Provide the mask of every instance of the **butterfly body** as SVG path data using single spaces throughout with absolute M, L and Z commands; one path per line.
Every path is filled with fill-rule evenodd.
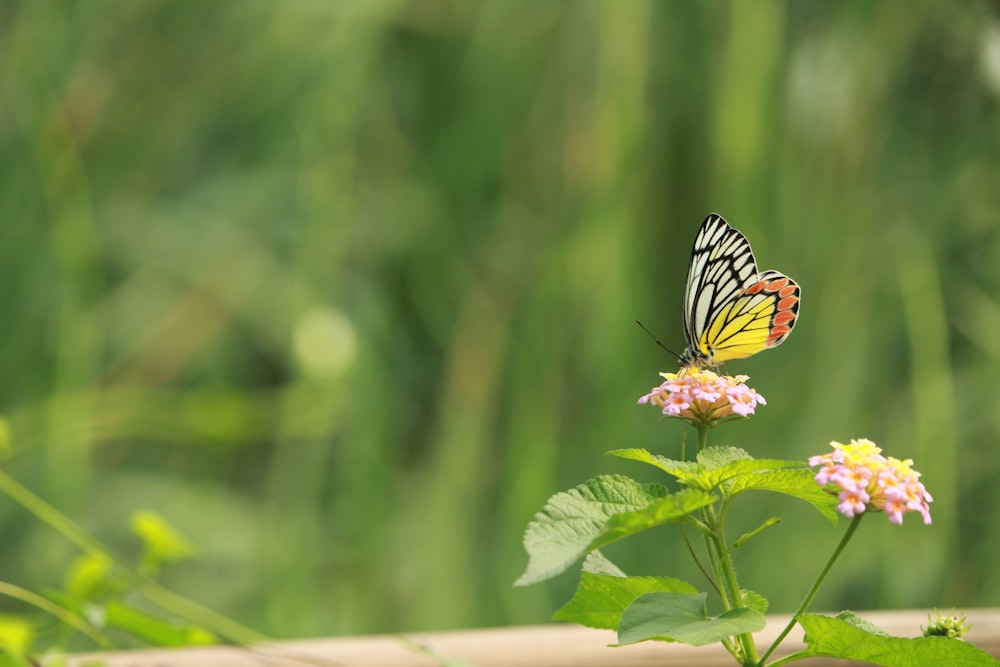
M 705 219 L 696 237 L 691 257 L 684 297 L 683 320 L 687 347 L 680 357 L 681 368 L 714 366 L 728 360 L 748 357 L 762 350 L 779 345 L 788 335 L 796 322 L 800 298 L 800 288 L 792 279 L 775 270 L 759 272 L 749 243 L 744 235 L 732 227 L 720 215 L 712 214 Z

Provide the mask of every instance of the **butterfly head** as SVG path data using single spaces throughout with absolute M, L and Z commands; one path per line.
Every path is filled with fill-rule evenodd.
M 717 365 L 713 358 L 713 354 L 710 347 L 707 354 L 700 348 L 692 344 L 685 349 L 678 358 L 680 369 L 700 369 Z

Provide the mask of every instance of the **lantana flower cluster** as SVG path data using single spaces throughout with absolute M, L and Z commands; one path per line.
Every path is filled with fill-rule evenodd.
M 903 460 L 882 456 L 880 448 L 868 439 L 852 439 L 849 444 L 831 442 L 834 452 L 811 457 L 808 464 L 813 467 L 820 466 L 814 480 L 821 485 L 833 484 L 840 489 L 837 509 L 845 516 L 852 517 L 869 509 L 881 510 L 887 513 L 891 523 L 901 525 L 905 512 L 915 511 L 921 514 L 926 525 L 932 523 L 928 504 L 934 500 L 919 480 L 920 473 L 911 468 L 913 463 L 912 459 Z
M 764 397 L 745 384 L 747 375 L 721 376 L 709 370 L 687 368 L 678 373 L 659 373 L 666 380 L 637 401 L 641 405 L 651 403 L 659 407 L 664 415 L 679 418 L 694 424 L 709 424 L 732 416 L 747 417 L 754 413 L 757 405 L 767 405 Z

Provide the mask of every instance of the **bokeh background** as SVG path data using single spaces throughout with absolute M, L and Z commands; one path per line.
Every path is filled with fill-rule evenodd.
M 137 508 L 158 510 L 196 545 L 199 557 L 163 572 L 171 588 L 274 637 L 298 637 L 545 622 L 576 586 L 573 574 L 524 590 L 510 586 L 527 562 L 520 543 L 525 524 L 550 495 L 600 473 L 617 472 L 655 481 L 655 471 L 602 455 L 611 448 L 641 447 L 676 456 L 685 430 L 635 403 L 675 363 L 634 324 L 638 318 L 675 350 L 683 347 L 679 306 L 690 245 L 705 214 L 717 210 L 749 236 L 762 268 L 779 268 L 802 284 L 804 299 L 796 331 L 782 347 L 730 365 L 769 399 L 755 418 L 713 431 L 716 444 L 737 444 L 762 457 L 802 457 L 826 451 L 829 440 L 871 437 L 897 458 L 913 457 L 935 499 L 933 526 L 866 521 L 814 608 L 988 607 L 1000 603 L 1000 445 L 1000 6 L 986 1 L 541 2 L 527 1 L 40 2 L 4 0 L 0 12 L 0 405 L 11 429 L 2 467 L 130 559 L 138 548 L 127 518 Z M 785 521 L 742 549 L 741 581 L 771 599 L 771 611 L 790 612 L 843 531 L 794 501 L 761 494 L 734 516 L 736 532 L 779 514 Z M 59 586 L 76 550 L 12 502 L 0 502 L 0 578 L 37 590 Z M 630 574 L 675 574 L 702 583 L 668 528 L 606 551 Z

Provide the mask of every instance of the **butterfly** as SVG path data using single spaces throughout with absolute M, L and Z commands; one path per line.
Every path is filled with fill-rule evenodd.
M 786 339 L 796 323 L 800 299 L 800 288 L 792 279 L 775 270 L 759 272 L 749 243 L 744 235 L 732 227 L 718 214 L 710 214 L 701 225 L 693 246 L 684 295 L 683 314 L 684 333 L 688 345 L 679 358 L 681 368 L 715 366 L 728 360 L 744 358 L 780 344 Z

